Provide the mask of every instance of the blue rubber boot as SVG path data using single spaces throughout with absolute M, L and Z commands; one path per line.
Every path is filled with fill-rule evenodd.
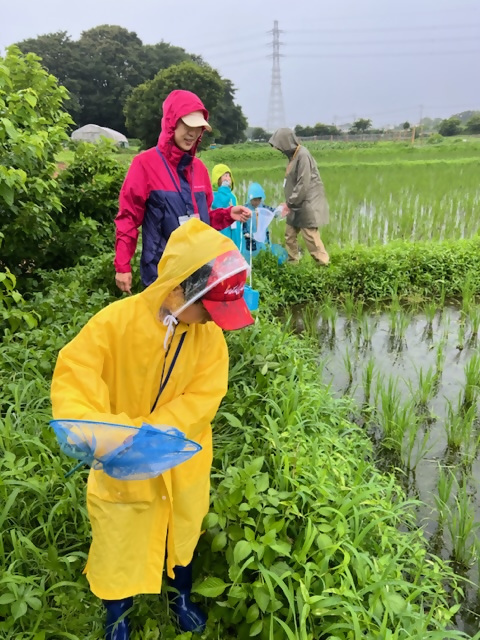
M 128 616 L 124 615 L 133 605 L 133 597 L 129 597 L 121 600 L 104 600 L 103 603 L 107 611 L 106 624 L 106 640 L 128 640 L 130 639 Z
M 171 609 L 176 617 L 179 628 L 184 632 L 191 632 L 202 633 L 206 625 L 207 617 L 201 609 L 195 604 L 191 602 L 190 597 L 192 586 L 192 563 L 184 567 L 178 566 L 174 567 L 175 579 L 167 578 L 169 588 L 168 595 L 169 602 Z

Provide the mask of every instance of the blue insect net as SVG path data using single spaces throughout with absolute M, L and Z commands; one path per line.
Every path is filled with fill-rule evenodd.
M 96 470 L 101 470 L 111 477 L 122 480 L 140 480 L 155 477 L 186 461 L 201 450 L 201 446 L 195 442 L 187 439 L 183 433 L 176 428 L 164 426 L 152 426 L 144 423 L 140 428 L 101 422 L 78 420 L 54 420 L 50 422 L 54 430 L 63 453 L 80 462 L 68 475 L 84 464 Z

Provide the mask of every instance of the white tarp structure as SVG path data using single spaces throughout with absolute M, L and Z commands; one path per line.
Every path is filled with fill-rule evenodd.
M 128 147 L 128 139 L 121 133 L 109 128 L 93 124 L 87 124 L 74 131 L 71 135 L 72 140 L 94 143 L 98 142 L 103 137 L 113 140 L 118 146 Z

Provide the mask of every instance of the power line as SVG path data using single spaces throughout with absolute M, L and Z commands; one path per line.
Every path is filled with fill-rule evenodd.
M 307 46 L 314 46 L 319 44 L 331 46 L 342 46 L 355 44 L 364 45 L 403 44 L 422 44 L 426 43 L 431 44 L 437 43 L 460 42 L 467 42 L 471 41 L 479 43 L 479 37 L 459 37 L 455 38 L 405 39 L 400 40 L 396 39 L 378 40 L 345 40 L 341 41 L 337 40 L 325 40 L 313 42 L 304 41 L 294 42 L 287 42 L 284 44 L 288 47 Z
M 287 42 L 282 44 L 286 46 L 296 48 L 298 47 L 329 46 L 368 45 L 375 46 L 389 44 L 440 44 L 454 42 L 478 42 L 478 38 L 457 38 L 453 39 L 396 40 L 366 41 L 323 41 L 314 43 L 306 42 Z M 266 47 L 264 46 L 212 51 L 213 52 L 203 52 L 199 55 L 204 58 L 222 57 L 222 59 L 243 54 L 258 54 L 260 58 L 264 52 Z M 296 53 L 288 54 L 289 58 L 301 55 L 315 55 L 315 51 L 309 50 L 308 53 Z M 328 57 L 337 56 L 336 53 L 329 52 L 325 54 Z M 388 51 L 378 53 L 382 55 L 388 55 Z M 356 52 L 349 52 L 349 55 L 356 56 Z M 400 52 L 409 55 L 409 51 Z M 284 53 L 279 55 L 284 58 Z M 417 52 L 419 56 L 423 52 Z M 273 57 L 270 53 L 267 57 Z M 370 55 L 374 55 L 373 51 Z
M 220 47 L 220 48 L 224 46 L 227 47 L 232 44 L 232 38 L 225 40 L 204 42 L 200 44 L 193 44 L 189 43 L 188 48 L 192 50 L 199 49 L 203 49 L 202 50 Z M 264 32 L 255 32 L 257 33 L 245 34 L 242 33 L 241 42 L 243 43 L 255 40 L 259 42 L 263 42 L 264 38 Z
M 395 58 L 424 57 L 447 56 L 476 55 L 480 54 L 480 49 L 472 49 L 468 50 L 431 51 L 391 52 L 367 52 L 357 53 L 353 52 L 345 53 L 334 53 L 328 52 L 322 53 L 318 52 L 314 53 L 299 53 L 286 56 L 286 60 L 293 60 L 308 59 L 312 60 L 325 59 L 344 59 L 346 60 L 360 58 Z M 238 57 L 232 62 L 222 60 L 228 68 L 254 64 L 259 64 L 267 61 L 270 56 L 256 56 L 249 58 L 239 59 Z M 250 53 L 246 49 L 245 54 Z M 214 63 L 211 64 L 214 66 L 219 66 Z M 220 66 L 223 66 L 221 62 Z
M 469 50 L 441 51 L 413 51 L 391 52 L 365 52 L 359 53 L 351 52 L 343 54 L 344 53 L 314 53 L 289 55 L 287 59 L 300 59 L 307 58 L 311 59 L 342 58 L 346 59 L 357 58 L 363 58 L 374 57 L 378 58 L 395 57 L 404 58 L 413 56 L 418 57 L 428 56 L 463 55 L 480 54 L 480 49 L 471 49 Z
M 325 45 L 331 47 L 331 46 L 370 45 L 374 47 L 378 45 L 395 44 L 405 45 L 412 44 L 444 44 L 456 42 L 477 42 L 477 38 L 471 37 L 460 37 L 456 38 L 401 39 L 389 40 L 367 40 L 363 41 L 341 40 L 343 41 L 332 40 L 326 41 L 323 37 L 321 42 L 293 41 L 279 44 L 294 48 L 305 46 L 309 47 Z M 259 43 L 258 46 L 251 47 L 251 46 L 232 49 L 230 48 L 219 48 L 208 51 L 202 51 L 199 55 L 205 58 L 211 58 L 219 56 L 223 59 L 244 54 L 255 54 L 255 60 L 260 58 L 266 47 Z M 445 51 L 422 51 L 378 52 L 381 56 L 403 57 L 401 56 L 448 54 L 454 55 L 475 53 L 478 51 L 474 49 L 473 50 Z M 322 54 L 317 51 L 313 51 L 309 50 L 308 53 L 296 53 L 288 54 L 289 58 L 303 56 L 308 57 L 318 55 L 329 58 L 336 57 L 356 57 L 357 55 L 367 57 L 377 54 L 374 52 L 362 52 L 358 54 L 353 50 L 343 54 L 339 54 L 330 51 Z M 281 58 L 284 54 L 278 53 Z M 270 58 L 274 55 L 270 53 Z
M 240 54 L 250 54 L 252 53 L 261 55 L 262 54 L 267 57 L 265 44 L 264 46 L 243 48 L 228 50 L 220 50 L 213 52 L 207 52 L 199 54 L 202 58 L 217 56 L 223 57 L 236 56 Z
M 257 65 L 263 62 L 265 65 L 268 61 L 268 56 L 259 56 L 248 59 L 238 59 L 231 62 L 226 61 L 225 66 L 229 68 L 243 66 L 253 64 Z M 223 66 L 222 63 L 217 64 L 213 63 L 212 64 L 213 67 Z
M 435 18 L 448 14 L 455 13 L 457 19 L 464 17 L 461 13 L 465 11 L 472 15 L 472 8 L 474 16 L 476 18 L 475 11 L 478 11 L 478 3 L 474 2 L 466 6 L 457 5 L 448 9 L 435 8 Z M 364 13 L 360 15 L 351 14 L 347 16 L 335 17 L 326 18 L 322 16 L 323 23 L 334 22 L 355 22 L 357 25 L 359 21 L 372 21 L 372 15 Z M 376 19 L 387 18 L 388 20 L 392 19 L 392 12 L 379 13 L 375 10 L 374 17 Z M 420 12 L 416 10 L 414 14 L 415 18 L 431 18 L 432 14 L 430 11 L 426 12 Z M 412 19 L 412 12 L 401 12 L 395 11 L 395 19 L 405 17 Z
M 432 25 L 408 27 L 370 27 L 357 29 L 356 27 L 350 28 L 341 27 L 335 28 L 303 29 L 299 30 L 289 29 L 287 33 L 306 34 L 316 34 L 320 35 L 326 33 L 368 33 L 375 32 L 428 31 L 448 30 L 457 29 L 480 29 L 480 24 L 471 24 L 457 25 Z

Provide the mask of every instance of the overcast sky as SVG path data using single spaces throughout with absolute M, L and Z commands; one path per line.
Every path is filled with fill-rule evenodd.
M 216 0 L 49 0 L 0 1 L 0 50 L 15 41 L 65 29 L 75 39 L 84 30 L 103 24 L 116 24 L 136 32 L 144 43 L 152 44 L 163 40 L 201 55 L 224 76 L 230 78 L 237 87 L 237 99 L 252 125 L 266 126 L 271 82 L 270 34 L 274 20 L 278 20 L 282 35 L 281 77 L 287 125 L 344 122 L 360 117 L 370 117 L 378 125 L 418 120 L 420 116 L 445 117 L 465 109 L 480 109 L 480 0 L 245 0 L 223 3 Z

